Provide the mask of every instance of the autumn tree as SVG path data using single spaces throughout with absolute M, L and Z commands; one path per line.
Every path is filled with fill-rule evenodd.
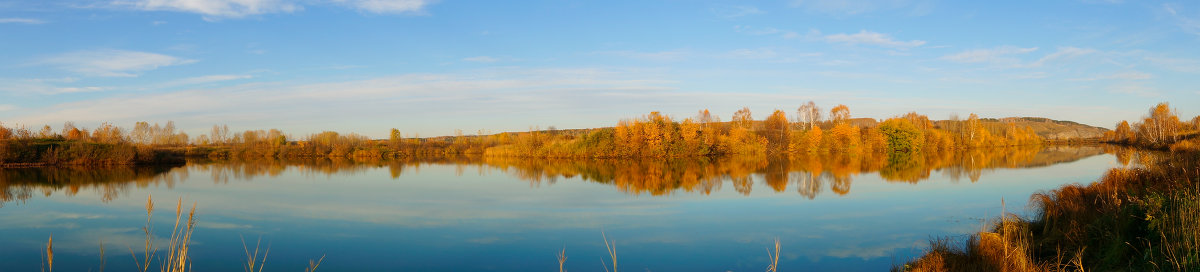
M 140 121 L 135 124 L 134 128 L 130 131 L 129 136 L 129 140 L 135 144 L 144 145 L 149 143 L 150 135 L 150 127 L 148 122 Z
M 44 125 L 44 127 L 39 131 L 38 136 L 40 138 L 53 138 L 55 135 L 52 129 L 49 125 Z
M 1179 117 L 1170 108 L 1168 103 L 1164 102 L 1157 105 L 1150 110 L 1149 114 L 1139 125 L 1137 129 L 1137 137 L 1139 140 L 1152 145 L 1162 145 L 1171 143 L 1177 140 L 1177 133 L 1180 127 Z
M 213 144 L 220 145 L 228 143 L 230 131 L 228 125 L 214 125 L 211 130 L 209 137 Z
M 12 129 L 5 127 L 1 121 L 0 124 L 0 141 L 5 140 L 7 140 L 13 138 L 13 133 Z
M 833 123 L 836 124 L 844 123 L 850 119 L 850 111 L 846 105 L 839 104 L 830 111 L 830 118 Z
M 797 122 L 804 121 L 807 126 L 807 129 L 812 129 L 814 124 L 821 120 L 821 112 L 820 110 L 813 101 L 809 101 L 801 106 L 797 109 L 798 118 Z
M 921 150 L 921 146 L 925 141 L 924 136 L 924 132 L 919 129 L 906 119 L 900 118 L 892 118 L 883 122 L 879 127 L 880 131 L 884 134 L 887 140 L 887 150 L 891 152 L 912 152 Z
M 766 136 L 768 134 L 768 140 L 774 148 L 781 150 L 788 145 L 787 141 L 789 132 L 789 124 L 785 112 L 781 110 L 775 110 L 764 122 Z
M 962 136 L 963 141 L 959 141 L 963 144 L 970 147 L 974 147 L 981 146 L 984 140 L 983 133 L 985 131 L 976 114 L 971 113 L 968 118 L 963 124 L 961 138 Z
M 678 145 L 683 153 L 683 155 L 693 156 L 706 154 L 704 144 L 702 138 L 702 132 L 701 125 L 692 120 L 692 118 L 686 118 L 683 122 L 679 123 L 678 128 L 680 142 Z
M 399 130 L 395 128 L 392 128 L 389 135 L 389 143 L 392 147 L 393 148 L 398 148 L 402 145 L 403 141 L 403 136 Z
M 910 112 L 902 116 L 902 118 L 906 119 L 916 127 L 919 129 L 926 131 L 933 129 L 933 123 L 926 115 L 922 115 L 915 112 Z
M 749 129 L 751 126 L 753 121 L 749 107 L 745 107 L 735 112 L 731 120 L 734 125 L 738 127 Z
M 1118 123 L 1113 133 L 1114 138 L 1112 140 L 1120 142 L 1126 142 L 1131 141 L 1134 135 L 1130 126 L 1129 122 L 1124 120 Z
M 832 141 L 830 144 L 832 149 L 840 151 L 853 150 L 859 150 L 861 147 L 861 134 L 859 129 L 847 123 L 843 122 L 834 126 L 830 131 L 830 138 Z
M 804 148 L 805 151 L 811 153 L 815 153 L 820 151 L 821 146 L 823 146 L 822 142 L 824 137 L 823 133 L 819 126 L 816 126 L 806 132 L 805 143 L 806 144 Z
M 93 132 L 92 138 L 96 141 L 101 143 L 114 144 L 126 141 L 124 131 L 120 128 L 110 123 L 105 122 L 95 129 Z
M 653 157 L 663 157 L 667 155 L 666 148 L 669 144 L 671 134 L 668 125 L 669 121 L 668 117 L 662 115 L 656 111 L 646 116 L 646 120 L 641 127 L 644 143 L 644 149 L 642 152 Z
M 866 128 L 864 134 L 862 138 L 863 144 L 863 148 L 865 152 L 878 152 L 885 151 L 887 147 L 887 137 L 882 132 L 879 128 L 879 126 L 873 126 L 875 127 Z

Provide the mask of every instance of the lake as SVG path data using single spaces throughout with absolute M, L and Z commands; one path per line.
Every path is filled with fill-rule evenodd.
M 959 236 L 978 231 L 1003 210 L 1027 215 L 1030 194 L 1067 184 L 1092 182 L 1110 168 L 1128 164 L 1128 156 L 1098 146 L 994 149 L 882 158 L 863 155 L 834 155 L 770 158 L 733 158 L 706 160 L 555 160 L 512 158 L 444 158 L 425 160 L 190 161 L 186 166 L 93 169 L 79 168 L 0 169 L 0 241 L 0 263 L 3 271 L 39 271 L 47 239 L 53 234 L 56 271 L 99 271 L 101 242 L 105 247 L 105 269 L 116 272 L 136 270 L 130 252 L 144 247 L 147 197 L 152 195 L 156 206 L 151 227 L 161 246 L 173 225 L 176 203 L 181 197 L 186 209 L 195 203 L 197 222 L 190 251 L 195 271 L 242 271 L 246 256 L 242 239 L 252 251 L 258 239 L 269 250 L 264 271 L 303 271 L 309 260 L 326 256 L 319 271 L 556 271 L 556 254 L 565 247 L 568 271 L 605 271 L 601 261 L 610 264 L 602 235 L 615 242 L 620 271 L 763 271 L 769 265 L 767 247 L 781 240 L 780 270 L 881 271 L 920 255 L 930 237 Z

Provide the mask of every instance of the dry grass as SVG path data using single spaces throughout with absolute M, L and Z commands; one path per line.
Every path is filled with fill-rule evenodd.
M 252 254 L 250 250 L 249 250 L 243 236 L 241 239 L 246 256 L 247 261 L 244 267 L 245 271 L 250 272 L 261 272 L 265 264 L 266 259 L 269 254 L 270 246 L 264 251 L 261 259 L 259 259 L 259 253 L 261 246 L 262 241 L 261 237 L 257 240 L 255 249 Z M 255 269 L 257 266 L 257 270 Z
M 606 237 L 605 233 L 602 230 L 602 237 L 604 240 L 607 252 L 611 258 L 612 264 L 612 272 L 617 272 L 617 260 L 615 240 L 610 242 Z M 604 265 L 605 271 L 608 271 L 607 266 L 601 258 L 602 265 Z
M 54 253 L 53 250 L 53 239 L 52 234 L 49 238 L 46 246 L 46 250 L 44 258 L 45 258 L 46 264 L 45 264 L 48 269 L 49 270 L 45 270 L 48 271 L 52 272 L 53 268 Z
M 305 272 L 315 272 L 320 265 L 323 261 L 326 256 L 326 255 L 323 254 L 319 259 L 315 260 L 310 259 L 308 267 L 305 270 Z
M 767 250 L 769 259 L 771 262 L 766 271 L 771 272 L 777 272 L 778 268 L 778 263 L 780 248 L 781 246 L 779 238 L 776 238 L 774 244 L 774 252 L 771 251 L 769 247 Z
M 195 223 L 195 203 L 190 210 L 186 221 L 182 221 L 183 216 L 182 209 L 182 197 L 177 202 L 175 223 L 170 234 L 165 259 L 160 260 L 159 267 L 161 272 L 178 272 L 189 271 L 191 267 L 191 261 L 189 253 L 189 246 Z M 152 223 L 154 204 L 152 196 L 148 196 L 145 207 L 147 212 L 147 220 L 143 230 L 145 237 L 143 256 L 139 259 L 133 249 L 129 248 L 131 256 L 134 260 L 138 271 L 147 272 L 155 260 L 159 249 L 154 241 Z
M 177 204 L 175 224 L 171 233 L 166 262 L 164 262 L 161 271 L 166 272 L 182 272 L 190 270 L 191 262 L 189 255 L 189 246 L 194 228 L 195 224 L 194 220 L 196 204 L 194 202 L 188 214 L 188 218 L 185 225 L 181 228 L 180 226 L 182 203 L 182 198 L 180 198 Z
M 918 271 L 1200 271 L 1200 182 L 1200 162 L 1198 153 L 1177 153 L 1161 158 L 1150 158 L 1148 154 L 1138 156 L 1148 158 L 1141 168 L 1115 168 L 1108 171 L 1096 182 L 1088 185 L 1070 184 L 1054 190 L 1033 195 L 1030 201 L 1039 213 L 1033 219 L 1025 220 L 1005 213 L 990 231 L 983 231 L 969 237 L 964 245 L 953 245 L 945 238 L 934 239 L 925 255 L 893 270 Z
M 152 226 L 151 222 L 154 206 L 152 198 L 152 195 L 149 195 L 145 207 L 147 214 L 147 218 L 146 225 L 142 228 L 145 236 L 144 251 L 142 260 L 138 258 L 131 247 L 129 249 L 131 256 L 134 260 L 138 271 L 147 272 L 151 262 L 156 251 L 153 245 L 153 240 L 151 234 L 151 230 Z
M 1054 271 L 1039 264 L 1031 258 L 1030 237 L 1027 223 L 1014 216 L 1006 216 L 996 223 L 993 231 L 984 231 L 971 236 L 960 246 L 955 244 L 954 240 L 947 238 L 939 238 L 931 240 L 929 251 L 923 256 L 901 267 L 894 267 L 892 271 L 1011 271 L 1015 272 L 1032 271 Z
M 104 271 L 105 263 L 105 248 L 103 242 L 101 241 L 99 246 L 100 252 L 100 261 L 99 272 L 103 272 Z
M 147 217 L 146 225 L 142 228 L 145 236 L 144 251 L 140 258 L 130 246 L 129 250 L 138 271 L 147 272 L 157 260 L 160 272 L 183 272 L 192 270 L 192 261 L 190 253 L 190 246 L 195 225 L 196 204 L 194 202 L 187 214 L 187 220 L 183 221 L 182 197 L 178 200 L 176 208 L 176 217 L 163 258 L 158 258 L 159 250 L 153 235 L 152 221 L 154 208 L 154 203 L 152 197 L 148 196 L 145 206 Z M 252 254 L 242 239 L 243 246 L 247 253 L 247 260 L 246 270 L 252 272 L 260 272 L 265 263 L 269 247 L 263 253 L 262 259 L 258 259 L 259 246 L 262 242 L 260 238 L 255 250 Z M 47 241 L 45 253 L 41 257 L 43 258 L 42 271 L 52 271 L 54 261 L 53 238 L 52 235 Z M 314 272 L 323 262 L 326 256 L 322 255 L 318 260 L 310 260 L 305 272 Z M 106 250 L 103 242 L 100 241 L 100 264 L 99 271 L 104 272 Z
M 565 254 L 565 247 L 557 254 L 557 258 L 559 265 L 559 272 L 565 272 L 564 266 L 566 259 L 567 261 L 567 257 Z

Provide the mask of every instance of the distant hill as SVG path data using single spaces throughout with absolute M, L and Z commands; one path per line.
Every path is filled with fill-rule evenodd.
M 1000 119 L 988 118 L 981 118 L 980 121 L 986 126 L 996 128 L 1002 128 L 1013 122 L 1018 127 L 1030 126 L 1037 135 L 1049 140 L 1058 140 L 1081 139 L 1099 138 L 1109 129 L 1085 125 L 1070 121 L 1065 121 L 1039 117 L 1009 117 Z M 544 129 L 535 131 L 559 135 L 582 136 L 593 129 Z M 882 121 L 872 118 L 850 118 L 847 122 L 853 126 L 862 127 L 875 127 Z M 423 138 L 427 141 L 452 141 L 456 136 L 438 136 Z M 950 120 L 933 121 L 935 126 L 946 128 Z M 755 126 L 761 126 L 763 121 L 754 121 Z M 467 138 L 477 137 L 474 135 L 463 135 Z M 722 125 L 729 122 L 721 122 Z
M 1018 127 L 1031 127 L 1037 135 L 1049 140 L 1089 139 L 1094 138 L 1100 138 L 1109 129 L 1086 125 L 1070 121 L 1055 120 L 1047 118 L 1037 117 L 1008 117 L 999 119 L 987 118 L 983 118 L 979 120 L 985 124 L 1002 125 L 1013 123 Z M 945 120 L 935 121 L 935 125 L 942 126 L 951 121 Z

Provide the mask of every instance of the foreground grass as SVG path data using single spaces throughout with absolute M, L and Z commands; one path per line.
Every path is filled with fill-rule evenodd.
M 186 221 L 183 221 L 183 209 L 182 197 L 177 203 L 175 211 L 176 218 L 168 238 L 166 248 L 162 248 L 155 242 L 152 220 L 155 208 L 152 196 L 148 196 L 145 207 L 147 216 L 146 224 L 142 229 L 145 236 L 144 248 L 140 248 L 141 252 L 135 252 L 135 248 L 129 247 L 129 253 L 135 263 L 137 271 L 146 272 L 150 271 L 171 272 L 179 272 L 192 271 L 192 261 L 190 253 L 190 246 L 192 239 L 192 234 L 196 223 L 195 218 L 196 207 L 195 203 L 187 213 Z M 258 255 L 261 243 L 261 238 L 253 253 L 247 248 L 243 239 L 243 244 L 247 254 L 247 263 L 244 268 L 249 272 L 261 272 L 266 262 L 266 256 L 269 251 L 269 247 L 264 253 L 261 260 Z M 47 242 L 42 267 L 43 271 L 53 271 L 54 260 L 53 237 L 51 236 Z M 305 272 L 314 272 L 324 260 L 324 255 L 317 260 L 310 260 Z M 102 242 L 100 248 L 100 262 L 99 271 L 105 271 L 105 249 Z
M 1089 185 L 1072 184 L 1050 191 L 1033 195 L 1030 202 L 1037 207 L 1037 215 L 1032 218 L 1022 218 L 1008 213 L 997 219 L 989 231 L 980 232 L 961 241 L 944 238 L 932 239 L 928 252 L 922 257 L 892 269 L 896 271 L 1194 271 L 1200 271 L 1200 179 L 1199 153 L 1187 152 L 1160 156 L 1149 153 L 1138 154 L 1144 162 L 1142 167 L 1111 169 L 1099 180 Z

